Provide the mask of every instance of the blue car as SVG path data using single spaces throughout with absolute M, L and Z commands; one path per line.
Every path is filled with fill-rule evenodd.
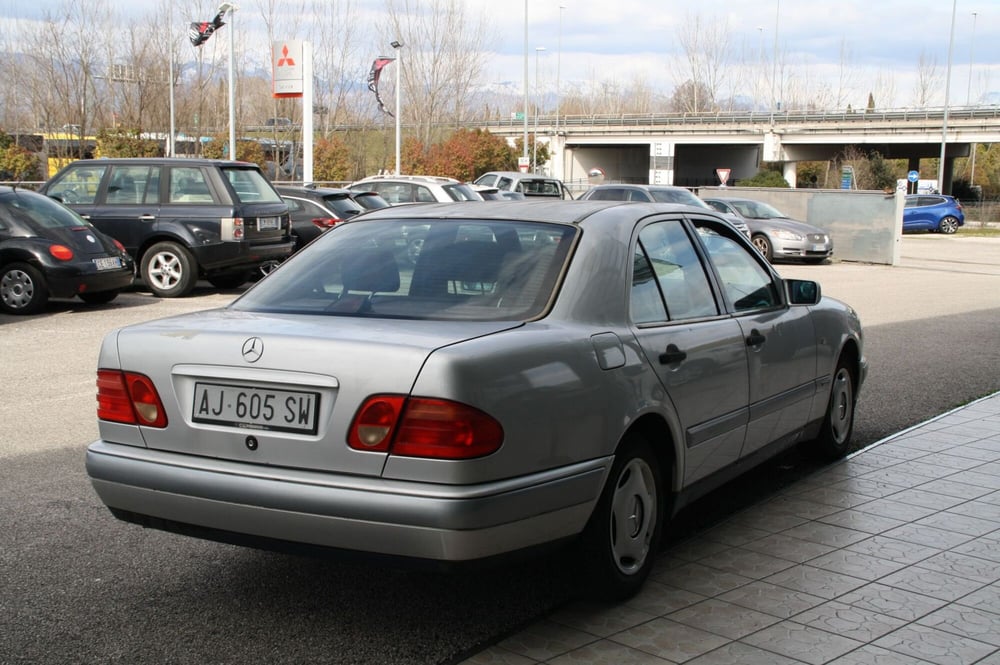
M 949 234 L 955 233 L 959 227 L 964 224 L 965 218 L 961 203 L 952 196 L 936 194 L 918 194 L 906 196 L 903 218 L 903 232 L 924 230 Z

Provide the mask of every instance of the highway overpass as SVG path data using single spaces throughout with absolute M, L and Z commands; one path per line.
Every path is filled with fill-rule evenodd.
M 843 112 L 745 112 L 706 114 L 648 114 L 540 116 L 530 118 L 526 128 L 530 136 L 537 130 L 539 143 L 548 141 L 552 158 L 547 171 L 569 183 L 586 183 L 592 169 L 601 169 L 607 181 L 640 182 L 694 187 L 719 185 L 716 169 L 731 169 L 729 184 L 756 174 L 762 162 L 782 162 L 786 180 L 795 187 L 797 162 L 831 160 L 851 145 L 863 151 L 877 151 L 887 159 L 908 159 L 909 170 L 919 170 L 920 159 L 940 157 L 942 142 L 946 147 L 943 191 L 950 191 L 955 158 L 970 156 L 972 144 L 1000 142 L 1000 105 L 949 108 Z M 486 123 L 489 131 L 513 139 L 523 136 L 526 127 L 523 117 Z

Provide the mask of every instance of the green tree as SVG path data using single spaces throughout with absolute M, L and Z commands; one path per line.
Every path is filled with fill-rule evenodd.
M 40 175 L 39 162 L 37 156 L 26 149 L 11 142 L 6 147 L 0 148 L 0 179 L 7 180 L 26 180 L 41 179 Z
M 482 129 L 459 129 L 443 142 L 432 146 L 428 155 L 428 167 L 432 173 L 450 176 L 461 180 L 470 181 L 486 172 L 496 170 L 511 170 L 515 168 L 517 161 L 512 147 L 502 138 Z
M 319 181 L 345 181 L 350 179 L 352 163 L 347 145 L 340 137 L 334 137 L 330 139 L 321 138 L 315 142 L 313 151 L 314 159 L 314 178 Z
M 781 173 L 775 170 L 767 168 L 762 168 L 753 178 L 738 180 L 736 186 L 755 187 L 789 188 L 789 185 Z
M 252 140 L 237 140 L 236 145 L 236 160 L 258 164 L 264 170 L 267 166 L 267 155 L 259 142 Z M 229 146 L 228 136 L 218 135 L 210 141 L 204 144 L 202 150 L 203 156 L 210 159 L 232 159 L 228 154 Z
M 96 139 L 98 152 L 103 157 L 163 157 L 163 149 L 159 142 L 154 139 L 143 138 L 139 129 L 131 129 L 118 128 L 114 129 L 103 129 L 97 133 Z

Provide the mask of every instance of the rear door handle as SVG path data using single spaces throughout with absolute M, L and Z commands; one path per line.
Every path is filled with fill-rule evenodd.
M 766 337 L 762 334 L 756 329 L 753 329 L 750 333 L 746 340 L 747 346 L 757 346 L 762 345 L 766 341 Z
M 151 214 L 144 214 L 139 216 L 139 220 L 142 221 L 152 221 L 156 219 L 156 216 Z
M 681 351 L 675 344 L 669 344 L 666 349 L 666 351 L 659 356 L 659 362 L 662 364 L 672 364 L 681 362 L 686 359 L 686 352 Z

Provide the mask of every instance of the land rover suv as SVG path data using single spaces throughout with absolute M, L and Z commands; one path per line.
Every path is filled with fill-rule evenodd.
M 105 233 L 121 242 L 136 261 L 141 280 L 158 297 L 182 297 L 190 292 L 201 277 L 219 288 L 235 288 L 246 282 L 254 272 L 269 267 L 288 257 L 294 248 L 287 205 L 255 164 L 220 160 L 174 158 L 117 158 L 74 161 L 45 183 L 39 191 L 66 204 Z

